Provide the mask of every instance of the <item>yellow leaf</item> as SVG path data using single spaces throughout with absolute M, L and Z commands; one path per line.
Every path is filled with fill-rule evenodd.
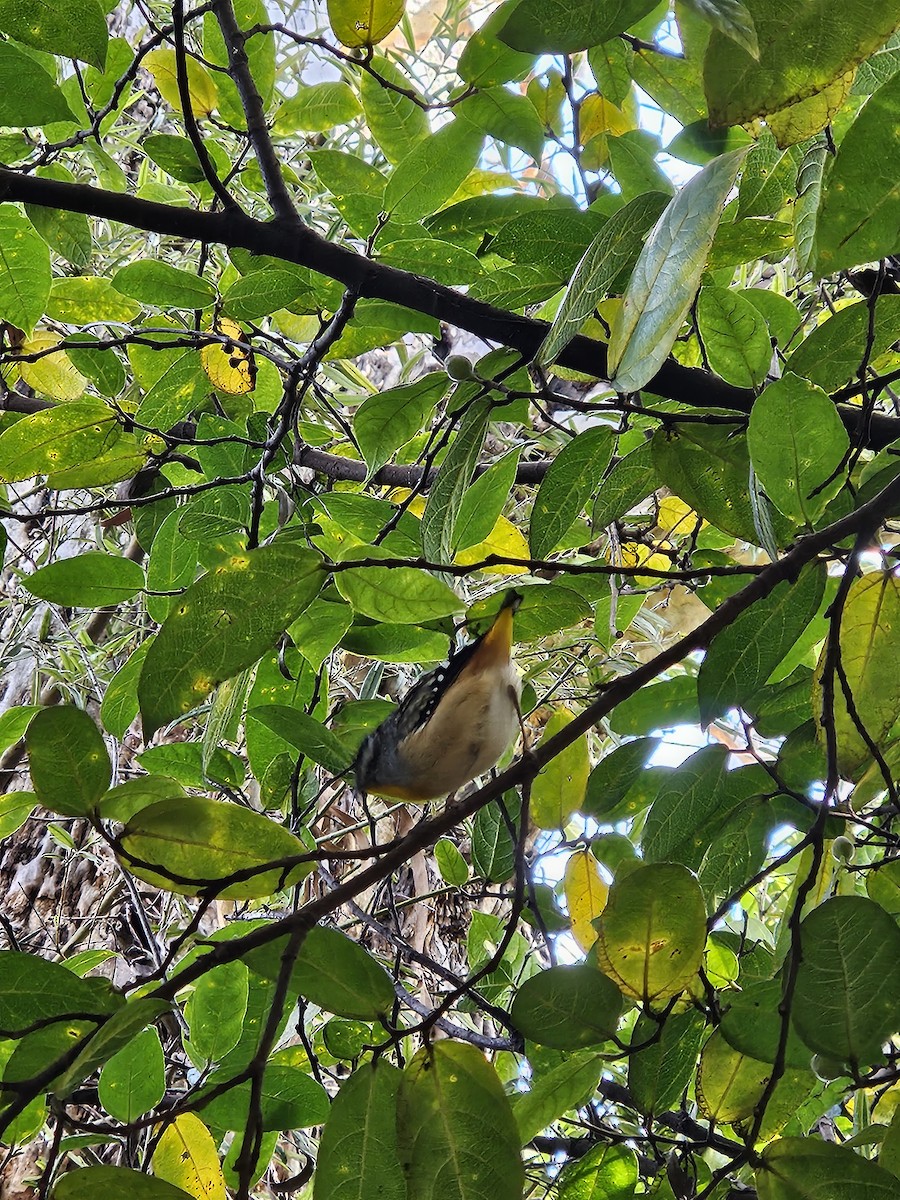
M 590 770 L 590 764 L 586 740 L 583 735 L 552 760 L 534 779 L 531 797 L 531 814 L 535 824 L 541 829 L 557 829 L 562 827 L 583 802 Z M 540 744 L 544 744 L 571 721 L 572 715 L 563 707 L 553 713 L 545 728 Z
M 213 386 L 219 391 L 231 395 L 240 395 L 253 391 L 256 383 L 257 368 L 253 351 L 244 345 L 234 344 L 246 342 L 247 338 L 240 326 L 230 318 L 219 318 L 214 325 L 214 332 L 221 334 L 232 340 L 222 343 L 214 343 L 202 347 L 200 353 L 202 365 Z
M 178 84 L 175 51 L 168 49 L 156 49 L 144 56 L 143 64 L 152 74 L 157 88 L 165 101 L 176 111 L 181 112 L 182 107 Z M 194 59 L 187 57 L 188 88 L 192 111 L 195 116 L 207 116 L 218 104 L 217 86 L 208 71 Z
M 567 863 L 564 875 L 564 892 L 572 925 L 572 934 L 581 949 L 586 952 L 592 947 L 598 935 L 591 922 L 601 914 L 606 903 L 609 889 L 602 876 L 597 862 L 588 849 L 573 852 Z
M 180 1188 L 198 1200 L 226 1200 L 225 1181 L 213 1138 L 206 1126 L 193 1113 L 184 1113 L 164 1130 L 152 1158 L 152 1167 L 155 1176 Z
M 500 514 L 492 531 L 484 541 L 457 553 L 454 561 L 459 565 L 467 566 L 481 561 L 490 555 L 495 554 L 507 558 L 520 559 L 527 563 L 529 556 L 528 545 L 523 534 L 504 516 Z M 527 573 L 527 566 L 515 567 L 507 565 L 485 567 L 483 572 L 508 575 Z
M 693 534 L 699 525 L 706 525 L 707 521 L 701 521 L 696 512 L 687 504 L 677 496 L 664 497 L 660 502 L 657 523 L 658 527 L 667 532 L 674 532 L 679 536 L 685 536 Z
M 821 91 L 779 111 L 766 115 L 766 122 L 775 138 L 779 148 L 789 147 L 819 132 L 827 126 L 833 116 L 840 110 L 850 93 L 855 76 L 855 67 Z
M 628 542 L 622 544 L 619 548 L 618 561 L 619 565 L 630 568 L 644 566 L 654 570 L 665 571 L 671 570 L 673 565 L 672 559 L 665 551 L 670 548 L 669 543 L 661 542 L 656 550 L 639 543 Z M 659 585 L 660 581 L 658 577 L 652 576 L 634 576 L 634 583 L 640 586 L 649 586 Z
M 404 0 L 327 0 L 328 16 L 333 32 L 342 44 L 348 47 L 372 46 L 383 40 L 398 23 L 404 14 L 405 8 Z
M 80 374 L 64 351 L 44 355 L 33 362 L 20 364 L 21 379 L 36 392 L 62 401 L 75 400 L 82 396 L 87 385 L 85 378 Z M 23 342 L 19 349 L 21 354 L 28 355 L 44 352 L 59 344 L 61 338 L 50 331 L 36 331 L 32 337 Z

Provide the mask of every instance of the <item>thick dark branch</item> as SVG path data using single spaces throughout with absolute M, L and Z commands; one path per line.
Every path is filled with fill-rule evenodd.
M 548 332 L 549 324 L 502 310 L 417 275 L 367 259 L 350 248 L 331 243 L 311 229 L 291 222 L 263 223 L 239 212 L 209 213 L 155 202 L 83 185 L 17 174 L 0 168 L 0 199 L 84 213 L 168 236 L 235 247 L 293 262 L 341 282 L 362 298 L 376 298 L 402 305 L 520 352 L 531 360 Z M 755 396 L 752 390 L 733 387 L 705 371 L 685 367 L 670 359 L 647 385 L 647 391 L 694 408 L 716 408 L 749 414 Z M 605 345 L 578 335 L 558 358 L 561 365 L 604 379 L 607 368 Z M 877 413 L 871 420 L 866 444 L 877 449 L 900 437 L 900 421 Z M 858 409 L 840 408 L 841 415 L 850 432 L 856 434 L 862 417 Z

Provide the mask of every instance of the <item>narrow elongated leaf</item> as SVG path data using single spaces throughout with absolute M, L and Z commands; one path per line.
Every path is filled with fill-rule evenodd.
M 342 741 L 330 729 L 301 710 L 282 705 L 267 705 L 250 709 L 247 715 L 260 722 L 313 761 L 337 775 L 344 773 L 352 762 L 352 753 Z
M 509 495 L 515 479 L 521 451 L 517 447 L 486 470 L 473 481 L 462 498 L 453 529 L 453 550 L 460 551 L 476 545 L 488 538 L 495 526 Z
M 420 1050 L 405 1069 L 398 1094 L 397 1121 L 401 1161 L 407 1180 L 407 1200 L 427 1200 L 431 1197 L 490 1197 L 494 1200 L 521 1200 L 525 1172 L 520 1158 L 518 1133 L 510 1105 L 496 1071 L 479 1050 L 470 1044 L 445 1040 Z M 490 1144 L 485 1142 L 484 1130 L 491 1128 Z
M 287 540 L 235 555 L 228 564 L 207 574 L 188 588 L 162 627 L 143 664 L 138 691 L 146 740 L 163 724 L 183 715 L 202 701 L 218 683 L 254 664 L 316 595 L 323 582 L 319 555 Z
M 396 1117 L 397 1095 L 403 1074 L 383 1058 L 375 1062 L 364 1063 L 342 1085 L 333 1103 L 322 1134 L 313 1185 L 313 1200 L 367 1200 L 375 1194 L 382 1200 L 407 1200 L 406 1182 L 400 1161 Z
M 580 850 L 572 853 L 566 865 L 564 876 L 564 889 L 568 911 L 572 924 L 572 934 L 578 944 L 586 953 L 596 941 L 597 933 L 593 921 L 601 914 L 606 902 L 609 889 L 601 874 L 596 860 L 589 850 Z
M 422 543 L 426 557 L 437 562 L 448 561 L 452 555 L 453 537 L 456 520 L 481 452 L 487 430 L 490 408 L 487 403 L 479 402 L 470 407 L 460 423 L 457 434 L 432 485 L 422 518 Z
M 611 457 L 614 440 L 612 430 L 604 426 L 595 426 L 585 430 L 564 446 L 553 461 L 540 485 L 535 499 L 529 526 L 529 544 L 534 557 L 543 558 L 555 548 L 584 507 L 603 474 Z
M 627 288 L 622 307 L 613 326 L 609 350 L 609 368 L 614 386 L 621 392 L 636 391 L 656 374 L 669 352 L 694 299 L 727 195 L 732 188 L 746 150 L 738 150 L 715 159 L 694 176 L 668 205 L 646 241 Z
M 550 364 L 591 316 L 598 302 L 608 295 L 621 275 L 633 266 L 649 231 L 659 218 L 669 201 L 669 196 L 659 192 L 649 192 L 636 198 L 616 211 L 596 236 L 578 264 L 550 330 L 541 346 L 537 359 L 542 365 Z

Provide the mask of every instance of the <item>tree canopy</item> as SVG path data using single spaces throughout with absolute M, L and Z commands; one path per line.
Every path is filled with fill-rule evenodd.
M 9 1195 L 72 1200 L 295 1197 L 317 1200 L 632 1200 L 886 1200 L 900 1192 L 900 641 L 900 394 L 900 0 L 738 0 L 272 1 L 0 0 L 0 752 L 0 1178 Z M 526 740 L 448 804 L 413 807 L 357 796 L 349 776 L 358 747 L 418 675 L 488 627 L 511 584 L 523 597 L 514 623 Z

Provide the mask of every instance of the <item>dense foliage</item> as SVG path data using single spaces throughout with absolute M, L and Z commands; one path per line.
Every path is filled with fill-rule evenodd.
M 499 5 L 363 0 L 213 0 L 193 8 L 147 0 L 0 0 L 0 476 L 4 486 L 0 810 L 0 1135 L 7 1194 L 60 1200 L 291 1195 L 326 1200 L 468 1200 L 753 1197 L 769 1200 L 886 1200 L 900 1191 L 900 799 L 900 581 L 895 570 L 900 512 L 900 189 L 900 0 L 683 0 L 509 0 Z M 357 748 L 418 673 L 488 626 L 511 582 L 522 595 L 515 640 L 529 741 L 448 806 L 407 807 L 355 796 L 347 774 Z

